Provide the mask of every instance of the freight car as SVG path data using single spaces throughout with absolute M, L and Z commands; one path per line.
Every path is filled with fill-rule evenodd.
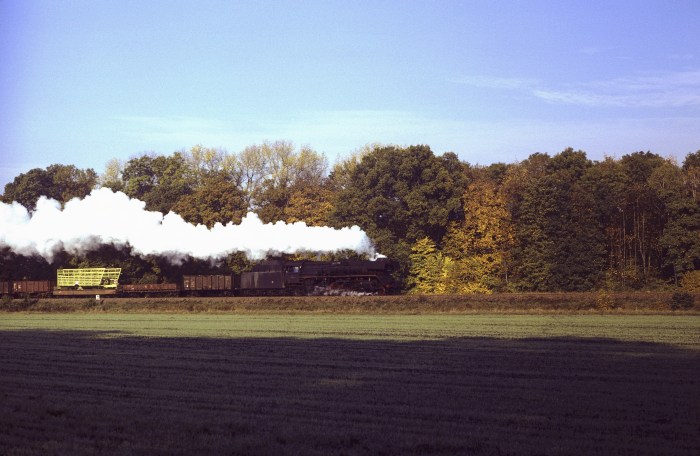
M 236 275 L 184 275 L 178 283 L 139 284 L 119 284 L 121 270 L 117 268 L 62 269 L 57 271 L 57 281 L 39 280 L 0 281 L 0 294 L 17 297 L 30 295 L 35 296 L 82 296 L 95 295 L 142 296 L 226 296 L 307 295 L 388 294 L 397 291 L 392 277 L 392 263 L 384 259 L 373 261 L 349 260 L 332 262 L 310 261 L 265 261 L 253 267 L 252 271 Z
M 204 296 L 232 296 L 236 294 L 239 288 L 240 280 L 239 275 L 185 275 L 183 277 L 181 290 L 182 294 Z
M 121 268 L 81 268 L 79 269 L 57 269 L 57 280 L 8 280 L 0 282 L 0 295 L 13 297 L 34 296 L 87 296 L 99 294 L 103 295 L 118 294 L 118 281 L 121 272 Z
M 49 280 L 28 280 L 24 279 L 15 281 L 9 280 L 0 281 L 0 296 L 19 297 L 27 296 L 48 297 L 54 295 L 55 283 Z
M 119 295 L 138 296 L 234 296 L 238 294 L 239 275 L 183 275 L 181 283 L 134 284 L 119 284 L 118 291 Z
M 117 294 L 118 290 L 118 283 L 121 272 L 121 268 L 80 268 L 78 269 L 61 269 L 57 270 L 57 280 L 56 285 L 53 291 L 53 295 L 60 296 L 69 296 L 92 295 L 97 294 L 104 295 Z
M 3 280 L 5 281 L 0 281 L 0 296 L 10 295 L 12 292 L 12 283 L 11 281 Z
M 23 295 L 30 294 L 28 295 L 48 296 L 52 294 L 53 284 L 50 280 L 20 280 L 12 282 L 12 293 L 15 295 Z
M 120 284 L 117 289 L 118 295 L 129 296 L 152 296 L 156 295 L 167 296 L 178 296 L 180 293 L 180 286 L 176 283 L 153 283 L 149 284 Z

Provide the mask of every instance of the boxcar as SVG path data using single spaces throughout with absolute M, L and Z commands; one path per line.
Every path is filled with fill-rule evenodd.
M 228 275 L 184 275 L 182 282 L 182 292 L 186 294 L 190 294 L 207 295 L 211 294 L 224 295 L 233 295 L 238 286 L 238 276 Z
M 27 294 L 34 295 L 50 295 L 52 292 L 54 287 L 52 282 L 48 280 L 18 280 L 12 282 L 12 291 L 14 295 L 23 295 Z
M 10 281 L 0 281 L 0 295 L 7 295 L 11 294 L 12 290 L 12 286 Z

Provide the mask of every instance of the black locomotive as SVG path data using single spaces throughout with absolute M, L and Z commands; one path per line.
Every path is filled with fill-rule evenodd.
M 329 295 L 352 294 L 388 294 L 393 292 L 395 285 L 391 275 L 391 264 L 386 258 L 373 261 L 359 260 L 349 260 L 330 262 L 308 261 L 266 261 L 255 266 L 252 271 L 241 273 L 240 292 L 244 295 L 270 294 L 293 295 Z

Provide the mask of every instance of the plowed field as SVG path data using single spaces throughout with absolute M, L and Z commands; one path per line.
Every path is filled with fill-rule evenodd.
M 627 454 L 699 454 L 700 448 L 700 318 L 693 316 L 634 316 L 412 315 L 395 316 L 271 315 L 1 314 L 0 318 L 0 455 L 300 454 L 305 455 L 348 454 Z

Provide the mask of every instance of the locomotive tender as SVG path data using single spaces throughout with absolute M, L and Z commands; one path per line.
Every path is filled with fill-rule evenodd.
M 177 296 L 228 296 L 307 295 L 390 294 L 397 291 L 392 275 L 392 263 L 385 258 L 372 261 L 366 260 L 316 261 L 292 261 L 272 260 L 259 263 L 248 272 L 226 275 L 183 275 L 178 283 L 119 284 L 121 268 L 101 268 L 61 269 L 57 271 L 57 281 L 31 280 L 0 281 L 0 296 L 82 296 L 97 295 L 138 296 L 168 295 Z

